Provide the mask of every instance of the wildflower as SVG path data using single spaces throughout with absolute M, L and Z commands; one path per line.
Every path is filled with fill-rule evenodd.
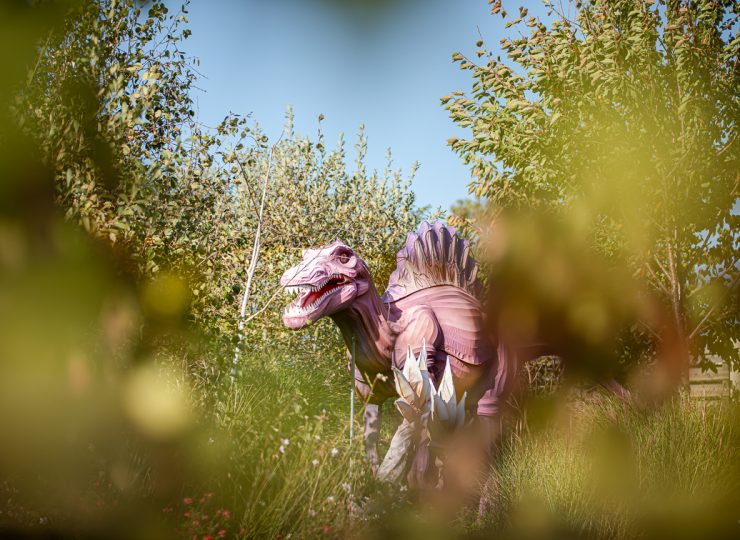
M 329 504 L 333 504 L 335 499 L 334 498 L 333 496 L 329 496 L 328 498 L 327 496 L 327 503 Z
M 188 505 L 192 504 L 193 500 L 192 498 L 188 497 L 187 497 L 183 499 L 184 504 Z
M 319 462 L 319 460 L 317 459 L 313 459 L 315 460 L 311 460 L 313 461 L 311 462 L 313 466 L 318 466 Z
M 187 518 L 189 518 L 191 514 L 189 513 L 191 512 L 187 511 L 183 513 L 183 516 Z
M 193 528 L 194 527 L 196 527 L 200 526 L 200 521 L 196 520 L 195 519 L 192 523 Z
M 224 529 L 220 529 L 217 534 L 220 538 L 224 538 L 226 535 L 226 530 Z
M 346 492 L 350 492 L 351 490 L 351 486 L 348 482 L 344 482 L 342 485 L 342 487 Z
M 309 517 L 315 517 L 316 515 L 316 513 L 314 509 L 309 509 L 308 512 Z
M 323 527 L 323 530 L 324 534 L 327 534 L 331 531 L 331 527 L 327 525 Z
M 229 519 L 231 516 L 230 511 L 226 510 L 223 510 L 222 514 L 225 519 Z
M 204 537 L 203 535 L 203 540 L 213 540 L 213 536 L 209 535 L 205 535 Z
M 339 454 L 339 450 L 335 447 L 333 447 L 330 452 L 331 457 L 335 457 Z
M 281 442 L 279 449 L 280 454 L 284 454 L 288 445 L 289 445 L 290 441 L 290 440 L 286 438 L 287 439 L 282 439 Z

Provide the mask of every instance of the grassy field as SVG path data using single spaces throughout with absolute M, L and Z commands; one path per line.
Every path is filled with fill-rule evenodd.
M 432 508 L 401 487 L 375 484 L 361 450 L 361 406 L 356 413 L 355 442 L 350 449 L 348 435 L 349 381 L 342 370 L 324 358 L 311 369 L 307 359 L 272 359 L 260 363 L 251 358 L 233 388 L 224 381 L 218 393 L 211 384 L 193 384 L 191 393 L 198 408 L 208 474 L 183 491 L 183 498 L 165 508 L 168 518 L 186 537 L 229 536 L 236 534 L 252 538 L 347 538 L 414 537 L 437 538 L 500 535 L 507 537 L 660 538 L 665 537 L 700 538 L 729 536 L 736 532 L 740 482 L 740 428 L 736 403 L 693 403 L 680 396 L 650 412 L 634 409 L 599 393 L 585 392 L 565 399 L 541 398 L 520 411 L 507 435 L 498 463 L 485 485 L 492 504 L 482 517 L 473 503 L 452 519 L 441 521 Z M 388 440 L 398 419 L 390 404 L 385 404 L 384 445 Z
M 234 385 L 229 382 L 229 350 L 182 354 L 174 350 L 134 369 L 122 384 L 125 419 L 106 411 L 106 398 L 95 398 L 96 413 L 86 416 L 56 400 L 55 422 L 67 419 L 60 432 L 43 413 L 43 430 L 31 430 L 26 422 L 17 443 L 15 462 L 27 468 L 5 471 L 0 487 L 0 530 L 45 533 L 52 531 L 107 537 L 125 530 L 123 537 L 181 538 L 425 538 L 736 538 L 740 491 L 740 412 L 737 402 L 693 402 L 681 396 L 650 410 L 629 407 L 597 391 L 563 391 L 535 398 L 517 408 L 490 476 L 481 478 L 490 505 L 480 516 L 476 499 L 444 501 L 447 493 L 417 493 L 400 486 L 379 485 L 362 453 L 361 402 L 356 403 L 354 444 L 349 444 L 349 376 L 341 359 L 301 354 L 246 354 Z M 390 401 L 384 407 L 381 451 L 386 447 L 399 417 Z M 62 438 L 76 432 L 80 441 Z
M 487 519 L 487 526 L 516 535 L 600 538 L 718 538 L 737 534 L 740 479 L 738 405 L 716 403 L 698 404 L 679 396 L 655 411 L 638 411 L 607 397 L 596 395 L 565 404 L 551 424 L 539 428 L 523 422 L 511 436 L 499 468 L 494 474 L 496 509 Z

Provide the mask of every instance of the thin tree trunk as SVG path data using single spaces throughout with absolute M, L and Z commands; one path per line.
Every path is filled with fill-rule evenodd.
M 262 227 L 265 202 L 268 189 L 271 169 L 271 164 L 276 142 L 270 149 L 267 162 L 266 171 L 263 183 L 261 201 L 258 216 L 258 220 L 249 266 L 247 272 L 247 279 L 241 305 L 238 326 L 237 345 L 236 343 L 230 374 L 230 384 L 234 383 L 236 372 L 240 357 L 241 349 L 244 339 L 244 333 L 246 310 L 249 300 L 252 282 L 259 256 L 261 231 Z
M 683 382 L 687 382 L 690 359 L 686 327 L 686 317 L 683 299 L 683 285 L 680 280 L 682 275 L 677 247 L 676 234 L 674 230 L 674 238 L 668 243 L 668 266 L 670 285 L 671 321 L 672 330 L 667 337 L 672 341 L 667 348 L 672 358 L 669 358 L 670 363 L 675 371 L 675 375 Z

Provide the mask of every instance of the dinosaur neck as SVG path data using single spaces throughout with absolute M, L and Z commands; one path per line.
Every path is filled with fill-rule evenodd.
M 391 354 L 395 338 L 387 319 L 383 311 L 384 305 L 375 287 L 371 285 L 367 292 L 359 297 L 346 309 L 331 316 L 340 329 L 347 347 L 351 352 L 355 340 L 356 355 L 355 362 L 362 371 L 373 372 L 390 370 Z

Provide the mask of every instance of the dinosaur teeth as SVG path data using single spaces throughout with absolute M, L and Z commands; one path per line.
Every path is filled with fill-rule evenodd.
M 287 306 L 284 312 L 286 316 L 296 316 L 305 315 L 315 310 L 332 296 L 336 293 L 341 291 L 347 285 L 343 285 L 332 289 L 326 292 L 313 302 L 306 306 L 302 306 L 298 303 L 294 302 Z
M 300 293 L 301 291 L 301 287 L 299 286 L 287 286 L 284 288 L 285 294 L 286 294 L 290 296 L 294 296 Z
M 284 291 L 286 295 L 303 295 L 309 292 L 317 292 L 321 290 L 333 281 L 342 280 L 338 285 L 342 285 L 342 281 L 346 281 L 346 278 L 342 274 L 334 273 L 316 283 L 291 286 L 284 287 Z
M 303 285 L 299 285 L 297 286 L 288 286 L 284 287 L 285 294 L 290 296 L 294 296 L 305 293 L 311 287 Z

